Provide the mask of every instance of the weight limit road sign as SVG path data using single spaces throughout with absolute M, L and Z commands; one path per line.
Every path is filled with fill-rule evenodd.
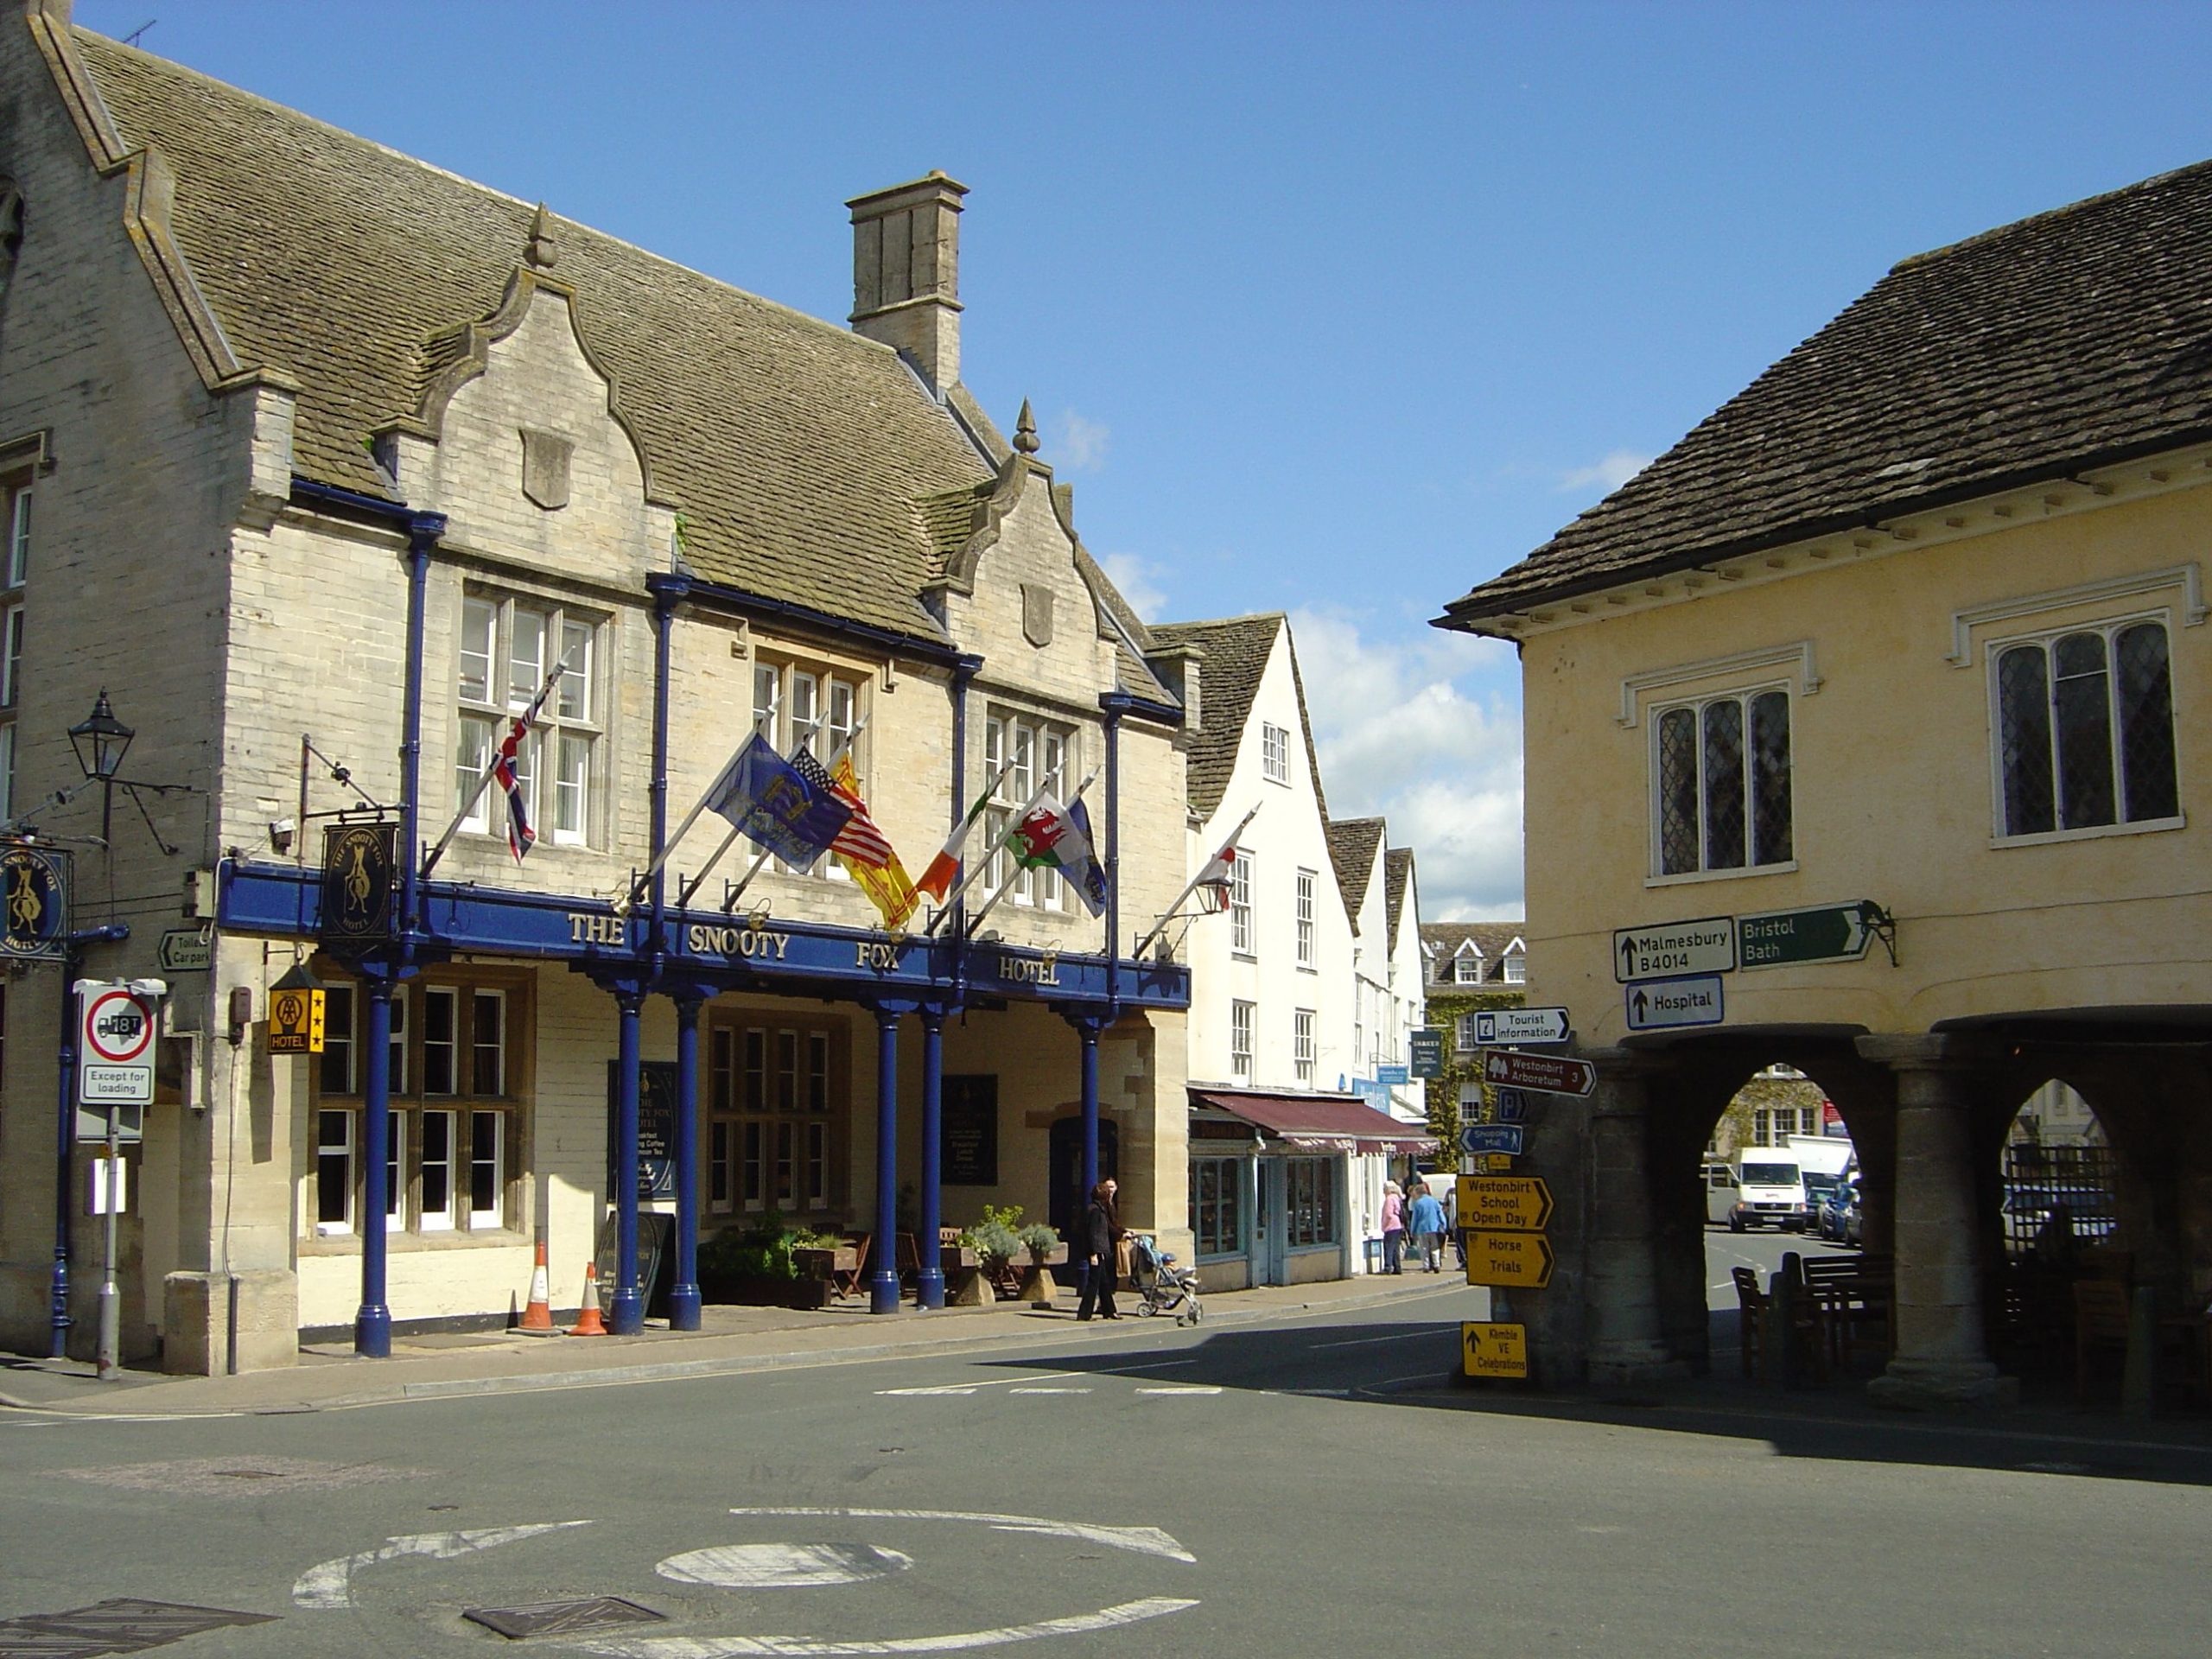
M 1492 1049 L 1484 1056 L 1484 1080 L 1491 1084 L 1586 1097 L 1594 1090 L 1597 1072 L 1590 1063 L 1568 1058 L 1515 1050 Z
M 1554 1254 L 1547 1238 L 1541 1233 L 1470 1230 L 1465 1234 L 1467 1283 L 1478 1286 L 1541 1288 L 1548 1283 L 1554 1264 Z
M 154 1091 L 154 1046 L 156 1029 L 156 999 L 134 989 L 128 982 L 78 982 L 81 1012 L 79 1030 L 79 1102 L 82 1106 L 126 1106 L 150 1104 Z

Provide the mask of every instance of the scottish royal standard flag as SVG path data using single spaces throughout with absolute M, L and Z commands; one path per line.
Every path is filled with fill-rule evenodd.
M 756 731 L 737 752 L 709 795 L 706 804 L 759 846 L 801 872 L 808 872 L 844 830 L 853 810 L 826 782 L 814 783 L 779 756 L 762 735 Z

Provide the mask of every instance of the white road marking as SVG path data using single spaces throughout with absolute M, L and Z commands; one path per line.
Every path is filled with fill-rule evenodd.
M 912 1558 L 899 1551 L 866 1544 L 769 1544 L 710 1547 L 667 1558 L 656 1566 L 658 1574 L 672 1581 L 743 1590 L 852 1584 L 883 1578 L 912 1568 Z
M 1370 1345 L 1404 1339 L 1408 1332 L 1394 1332 L 1388 1335 L 1309 1344 L 1311 1348 L 1317 1350 Z
M 1193 1357 L 1185 1357 L 1134 1365 L 1120 1366 L 1113 1369 L 1122 1371 L 1140 1372 L 1162 1369 L 1173 1369 L 1194 1365 L 1198 1362 Z
M 895 1389 L 875 1391 L 879 1396 L 937 1396 L 969 1395 L 976 1393 L 981 1384 L 963 1384 Z
M 358 1569 L 383 1561 L 410 1556 L 449 1560 L 543 1534 L 593 1524 L 589 1520 L 432 1533 L 389 1537 L 382 1548 L 321 1562 L 301 1575 L 291 1589 L 295 1605 L 303 1609 L 335 1610 L 353 1605 L 351 1579 Z
M 742 1516 L 809 1517 L 845 1517 L 863 1519 L 935 1520 L 979 1523 L 997 1530 L 1071 1538 L 1192 1564 L 1197 1560 L 1168 1533 L 1152 1527 L 1114 1527 L 999 1513 L 918 1510 L 829 1507 L 734 1507 L 728 1513 Z
M 951 1384 L 893 1389 L 874 1391 L 880 1396 L 925 1396 L 971 1395 L 984 1387 L 1032 1383 L 1082 1374 L 1072 1370 L 1055 1373 L 1034 1373 Z M 1033 1391 L 1022 1387 L 1014 1387 L 1012 1392 Z
M 820 1659 L 831 1656 L 891 1655 L 951 1652 L 1053 1637 L 1085 1634 L 1134 1624 L 1198 1605 L 1192 1599 L 1148 1598 L 1084 1614 L 1014 1626 L 916 1637 L 870 1640 L 837 1640 L 788 1636 L 751 1636 L 641 1637 L 571 1643 L 579 1650 L 624 1659 L 737 1659 L 741 1656 L 779 1656 Z
M 1014 1395 L 1087 1395 L 1094 1391 L 1089 1387 L 1015 1387 L 1008 1391 Z
M 1167 1387 L 1137 1388 L 1134 1392 L 1140 1396 L 1169 1397 L 1180 1396 L 1219 1395 L 1224 1390 L 1220 1386 L 1196 1385 L 1179 1385 Z

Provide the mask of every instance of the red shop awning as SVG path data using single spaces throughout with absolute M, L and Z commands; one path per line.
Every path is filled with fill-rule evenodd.
M 1433 1137 L 1351 1096 L 1265 1093 L 1193 1088 L 1189 1091 L 1191 1104 L 1199 1111 L 1225 1115 L 1300 1150 L 1419 1156 L 1436 1152 L 1440 1143 Z

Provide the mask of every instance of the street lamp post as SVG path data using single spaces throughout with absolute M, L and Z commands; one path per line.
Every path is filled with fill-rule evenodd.
M 103 788 L 102 845 L 106 848 L 110 841 L 112 791 L 123 759 L 135 736 L 135 729 L 123 723 L 113 713 L 104 686 L 88 718 L 68 730 L 68 736 L 86 779 L 100 783 Z

